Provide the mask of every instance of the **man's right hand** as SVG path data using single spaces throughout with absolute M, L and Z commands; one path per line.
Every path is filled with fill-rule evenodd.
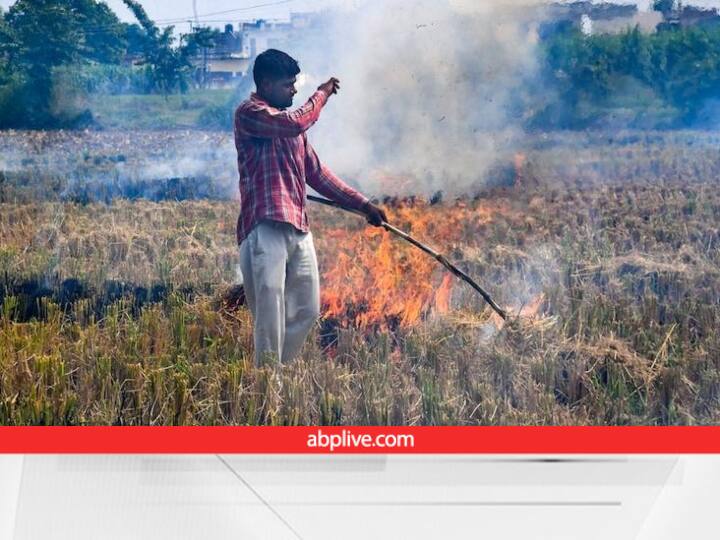
M 368 201 L 363 208 L 364 213 L 365 212 L 368 223 L 375 226 L 382 226 L 383 222 L 387 222 L 388 220 L 386 213 L 383 209 L 375 205 Z
M 340 83 L 338 79 L 332 76 L 329 80 L 319 86 L 318 90 L 325 92 L 328 97 L 332 95 L 337 93 L 340 88 Z

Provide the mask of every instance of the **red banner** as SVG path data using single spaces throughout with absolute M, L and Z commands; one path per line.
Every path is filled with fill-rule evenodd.
M 342 427 L 0 427 L 0 453 L 324 453 L 383 453 L 427 454 L 440 453 L 520 454 L 619 453 L 720 453 L 720 427 L 405 427 L 346 426 Z

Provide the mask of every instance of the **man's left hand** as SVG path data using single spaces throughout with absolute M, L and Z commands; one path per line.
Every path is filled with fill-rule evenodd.
M 383 222 L 387 222 L 388 219 L 383 209 L 369 202 L 364 206 L 363 210 L 366 214 L 367 222 L 375 226 L 382 226 Z

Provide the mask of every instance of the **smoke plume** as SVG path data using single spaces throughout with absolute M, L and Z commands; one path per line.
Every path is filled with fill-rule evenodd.
M 534 23 L 525 2 L 459 2 L 421 0 L 414 2 L 363 2 L 351 9 L 325 13 L 323 27 L 307 34 L 291 52 L 298 59 L 305 74 L 300 94 L 306 96 L 331 75 L 341 78 L 341 92 L 332 98 L 318 123 L 309 134 L 321 158 L 338 173 L 357 183 L 369 194 L 429 193 L 434 191 L 463 192 L 483 182 L 483 176 L 499 153 L 509 151 L 520 134 L 520 121 L 511 114 L 513 94 L 536 70 Z

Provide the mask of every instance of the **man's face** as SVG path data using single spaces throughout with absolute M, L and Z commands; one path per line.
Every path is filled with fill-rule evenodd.
M 267 79 L 262 82 L 261 89 L 261 95 L 271 106 L 279 109 L 283 109 L 292 106 L 293 98 L 297 91 L 295 87 L 296 76 L 277 79 Z

